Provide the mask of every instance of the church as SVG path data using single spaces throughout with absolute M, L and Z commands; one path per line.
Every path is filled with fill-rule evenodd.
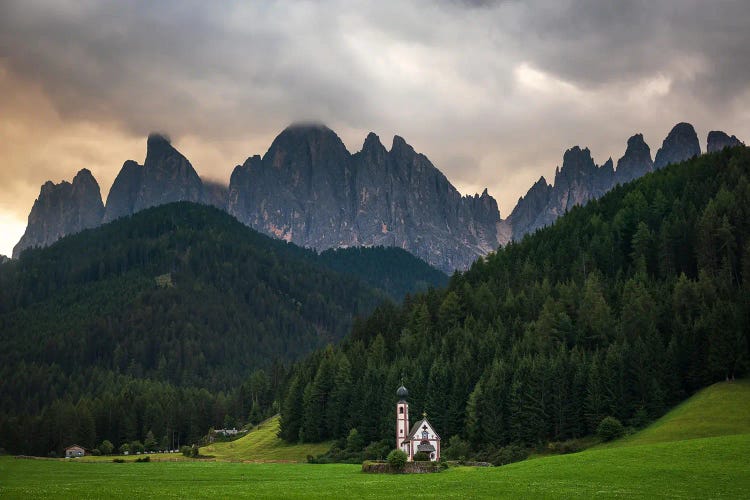
M 399 399 L 396 406 L 396 417 L 397 421 L 396 430 L 396 447 L 406 453 L 409 461 L 413 461 L 415 454 L 419 452 L 425 452 L 431 461 L 440 461 L 440 437 L 427 419 L 423 412 L 422 418 L 410 428 L 409 423 L 409 406 L 407 401 L 408 395 L 407 389 L 403 385 L 397 389 L 396 395 Z

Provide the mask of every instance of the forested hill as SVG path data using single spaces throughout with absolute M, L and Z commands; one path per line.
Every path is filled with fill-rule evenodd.
M 369 285 L 385 292 L 394 299 L 401 301 L 408 294 L 412 294 L 418 291 L 427 291 L 430 287 L 439 288 L 448 284 L 448 276 L 442 272 L 404 250 L 396 247 L 380 247 L 358 247 L 331 249 L 322 252 L 320 256 L 324 264 L 341 273 L 357 276 Z
M 16 261 L 0 265 L 0 448 L 27 453 L 45 453 L 71 443 L 51 436 L 50 424 L 72 440 L 91 447 L 105 437 L 118 444 L 121 440 L 143 439 L 149 429 L 160 439 L 167 427 L 183 430 L 183 437 L 197 438 L 213 426 L 222 426 L 227 415 L 231 422 L 245 423 L 254 402 L 256 415 L 272 410 L 273 389 L 283 377 L 281 365 L 341 338 L 349 332 L 355 316 L 369 313 L 388 296 L 374 287 L 405 279 L 403 265 L 389 269 L 389 259 L 380 259 L 381 248 L 367 254 L 385 265 L 372 264 L 371 269 L 383 281 L 367 284 L 359 277 L 332 270 L 344 253 L 323 258 L 313 252 L 257 233 L 224 212 L 210 207 L 185 202 L 157 207 L 66 238 L 45 249 L 29 249 Z M 259 399 L 257 386 L 250 398 L 246 383 L 254 372 L 265 394 Z M 92 419 L 94 431 L 79 435 L 73 430 L 82 427 Z M 413 280 L 415 288 L 423 286 L 423 273 Z M 107 422 L 96 420 L 98 411 L 108 413 Z M 8 444 L 9 436 L 21 436 L 19 444 Z M 82 396 L 84 409 L 77 408 Z M 35 440 L 25 438 L 35 432 Z
M 366 442 L 392 438 L 395 391 L 402 377 L 409 391 L 412 416 L 425 411 L 445 442 L 458 434 L 488 459 L 508 445 L 528 446 L 590 434 L 605 416 L 612 415 L 628 425 L 641 426 L 703 385 L 747 373 L 750 315 L 750 149 L 738 147 L 671 166 L 615 189 L 599 200 L 573 210 L 553 224 L 476 262 L 466 273 L 453 276 L 447 289 L 412 296 L 400 306 L 384 305 L 365 321 L 358 322 L 342 348 L 321 350 L 295 367 L 283 404 L 281 433 L 287 441 L 342 438 L 355 426 Z

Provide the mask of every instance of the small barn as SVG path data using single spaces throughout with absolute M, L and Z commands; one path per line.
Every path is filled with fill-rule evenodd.
M 83 457 L 85 454 L 85 448 L 75 444 L 65 448 L 65 458 L 72 458 Z

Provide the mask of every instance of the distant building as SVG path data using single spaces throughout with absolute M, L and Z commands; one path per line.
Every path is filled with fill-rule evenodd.
M 85 448 L 75 444 L 65 448 L 65 458 L 72 458 L 83 457 L 85 454 Z
M 231 428 L 233 429 L 217 429 L 213 432 L 218 435 L 228 436 L 232 436 L 236 435 L 240 433 L 236 428 Z
M 409 406 L 406 400 L 408 393 L 407 389 L 403 385 L 397 389 L 397 395 L 399 399 L 396 410 L 397 423 L 396 430 L 396 446 L 407 454 L 409 461 L 413 461 L 415 454 L 419 452 L 425 452 L 431 461 L 440 461 L 440 443 L 441 439 L 424 414 L 422 419 L 409 428 Z

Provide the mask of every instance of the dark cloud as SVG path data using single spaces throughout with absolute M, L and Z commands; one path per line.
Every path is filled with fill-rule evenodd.
M 168 131 L 203 176 L 226 181 L 231 167 L 251 154 L 263 153 L 276 133 L 293 120 L 323 121 L 337 131 L 352 152 L 359 149 L 367 132 L 373 129 L 387 144 L 398 133 L 423 152 L 465 192 L 488 187 L 498 198 L 504 215 L 540 174 L 550 178 L 564 150 L 573 145 L 589 146 L 598 162 L 622 155 L 627 137 L 640 130 L 654 152 L 674 122 L 691 120 L 700 132 L 722 128 L 748 141 L 750 134 L 750 39 L 750 7 L 744 1 L 670 1 L 620 0 L 372 2 L 341 0 L 313 2 L 71 1 L 3 0 L 0 7 L 0 150 L 6 160 L 0 180 L 23 168 L 24 187 L 1 188 L 0 199 L 24 198 L 17 206 L 30 207 L 33 193 L 46 178 L 70 178 L 81 165 L 91 167 L 105 191 L 123 160 L 122 151 L 137 143 L 130 157 L 142 161 L 144 138 L 152 130 Z M 19 123 L 36 132 L 55 161 L 31 155 L 32 142 L 8 156 L 9 145 L 18 142 Z M 95 152 L 78 151 L 88 130 L 97 130 Z M 28 94 L 28 104 L 13 103 Z

